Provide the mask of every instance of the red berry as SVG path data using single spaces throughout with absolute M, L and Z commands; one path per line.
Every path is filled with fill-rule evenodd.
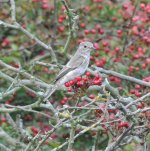
M 88 81 L 88 79 L 89 78 L 85 77 L 83 79 L 84 82 Z
M 81 23 L 80 26 L 81 28 L 85 28 L 86 27 L 85 23 Z
M 117 33 L 119 37 L 121 37 L 123 33 L 122 30 L 117 30 Z
M 136 91 L 135 96 L 140 97 L 141 97 L 142 93 L 141 92 L 137 92 Z
M 15 63 L 13 63 L 12 66 L 16 68 L 19 68 L 20 67 L 19 64 Z
M 100 78 L 100 77 L 97 73 L 94 78 L 94 80 L 99 80 Z
M 101 6 L 100 4 L 98 7 L 99 10 L 102 10 L 103 8 L 102 4 Z
M 139 109 L 143 108 L 143 106 L 144 105 L 140 104 L 137 106 Z
M 60 101 L 61 105 L 63 105 L 67 103 L 68 99 L 69 98 L 65 97 Z
M 93 55 L 96 57 L 100 56 L 99 55 L 99 53 L 97 52 Z
M 84 30 L 85 35 L 87 35 L 91 32 L 89 30 Z
M 129 72 L 133 72 L 134 70 L 134 66 L 129 66 L 129 70 L 128 68 Z
M 107 47 L 108 46 L 108 42 L 104 41 L 103 43 L 103 47 Z
M 136 89 L 140 89 L 142 87 L 140 85 L 136 85 L 135 87 Z
M 134 89 L 130 90 L 131 95 L 132 94 L 135 94 L 136 90 L 132 90 Z
M 38 2 L 38 0 L 32 0 L 32 2 Z
M 143 3 L 141 3 L 140 6 L 141 9 L 145 9 L 145 4 Z
M 100 85 L 102 81 L 101 79 L 97 79 L 99 80 L 94 80 L 93 83 L 95 85 Z
M 80 82 L 82 79 L 82 77 L 78 76 L 80 77 L 77 77 L 75 78 L 77 82 Z
M 86 74 L 87 77 L 91 76 L 91 73 L 87 71 Z
M 97 109 L 95 110 L 96 114 L 101 114 L 102 112 L 102 110 L 101 109 Z
M 105 64 L 101 61 L 96 61 L 96 66 L 99 67 L 103 67 L 104 65 Z
M 43 70 L 44 72 L 49 73 L 49 68 L 48 67 L 44 67 Z
M 59 26 L 58 29 L 59 32 L 64 32 L 65 28 L 64 26 Z
M 66 87 L 70 87 L 70 83 L 68 82 L 66 83 L 65 84 Z
M 139 33 L 138 27 L 137 26 L 133 26 L 131 30 L 134 35 L 138 35 Z
M 104 65 L 106 62 L 106 58 L 101 58 L 101 59 Z
M 29 114 L 27 115 L 26 115 L 24 119 L 28 121 L 31 121 L 32 120 L 32 116 Z
M 105 31 L 103 30 L 105 29 L 100 29 L 99 32 L 99 34 L 103 35 Z
M 110 81 L 115 81 L 115 77 L 114 76 L 110 76 L 109 80 L 110 78 Z
M 72 80 L 70 81 L 69 82 L 70 86 L 74 85 L 74 81 Z
M 117 22 L 117 17 L 114 17 L 114 16 L 110 19 L 115 22 L 116 20 Z
M 63 98 L 64 101 L 68 101 L 68 98 L 66 97 Z
M 100 50 L 100 47 L 98 43 L 94 43 L 94 46 L 96 50 Z
M 124 8 L 122 9 L 126 9 L 124 10 L 128 9 L 128 5 L 126 4 L 125 3 L 122 7 Z
M 1 117 L 0 121 L 3 123 L 6 123 L 7 121 L 5 117 Z
M 70 87 L 68 88 L 67 89 L 68 92 L 72 92 L 72 88 Z
M 119 46 L 118 48 L 117 46 L 115 49 L 115 52 L 119 52 L 120 50 Z
M 123 122 L 123 126 L 127 128 L 129 127 L 129 123 L 125 122 L 124 124 Z
M 1 45 L 3 47 L 9 46 L 10 44 L 10 42 L 8 38 L 4 38 Z
M 122 128 L 123 127 L 128 128 L 129 127 L 129 123 L 126 122 L 118 124 L 118 129 Z
M 136 16 L 132 18 L 132 21 L 135 22 L 139 20 L 139 16 Z
M 35 127 L 33 126 L 32 125 L 31 129 L 34 134 L 37 134 L 39 130 Z
M 60 15 L 59 18 L 63 20 L 66 18 L 64 15 Z
M 48 0 L 42 0 L 43 3 L 48 3 Z
M 94 61 L 96 59 L 92 56 L 90 56 L 90 60 Z
M 60 18 L 58 20 L 59 23 L 62 23 L 64 20 Z
M 42 6 L 43 9 L 48 9 L 49 7 L 50 6 L 46 3 L 43 3 Z
M 145 62 L 148 64 L 150 64 L 150 58 L 146 58 Z
M 26 94 L 27 95 L 33 98 L 37 97 L 36 96 L 36 94 L 30 91 L 27 91 Z
M 95 97 L 94 93 L 93 95 L 92 93 L 89 97 L 90 99 L 94 99 Z
M 78 81 L 77 84 L 77 86 L 81 87 L 83 84 L 81 81 Z
M 96 34 L 96 30 L 95 29 L 91 29 L 90 33 L 91 31 L 91 34 Z

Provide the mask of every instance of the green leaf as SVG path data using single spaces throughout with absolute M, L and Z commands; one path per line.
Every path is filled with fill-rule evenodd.
M 12 51 L 13 50 L 15 51 L 18 50 L 18 45 L 14 44 L 11 44 Z

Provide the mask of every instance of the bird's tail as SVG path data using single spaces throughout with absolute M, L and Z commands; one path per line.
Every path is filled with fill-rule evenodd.
M 43 101 L 46 102 L 50 96 L 54 93 L 57 88 L 57 85 L 54 86 L 50 89 L 47 90 L 45 97 Z

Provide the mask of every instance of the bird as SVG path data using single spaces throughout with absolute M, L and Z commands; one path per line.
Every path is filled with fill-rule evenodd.
M 80 43 L 78 48 L 75 54 L 71 58 L 69 61 L 62 69 L 58 74 L 54 82 L 54 87 L 53 85 L 52 89 L 48 90 L 48 92 L 46 92 L 46 96 L 44 100 L 46 101 L 55 91 L 57 89 L 63 85 L 67 82 L 74 79 L 79 76 L 83 75 L 87 69 L 89 65 L 90 59 L 90 53 L 94 48 L 95 50 L 93 43 L 88 41 L 85 41 Z

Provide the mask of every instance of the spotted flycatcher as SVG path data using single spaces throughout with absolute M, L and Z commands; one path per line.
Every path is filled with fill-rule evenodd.
M 75 78 L 83 74 L 84 74 L 84 73 L 87 69 L 89 64 L 90 58 L 90 53 L 93 48 L 94 50 L 94 47 L 92 43 L 90 42 L 81 42 L 76 52 L 72 58 L 70 60 L 63 68 L 59 73 L 56 78 L 55 83 L 53 88 L 46 93 L 46 96 L 44 100 L 46 101 L 55 91 L 58 87 L 60 87 L 67 82 L 74 79 Z

